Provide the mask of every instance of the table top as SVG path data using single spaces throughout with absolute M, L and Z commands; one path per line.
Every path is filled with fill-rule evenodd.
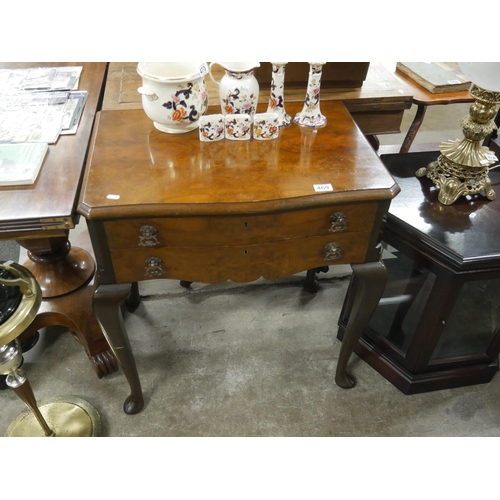
M 199 142 L 198 130 L 182 134 L 168 134 L 157 131 L 143 110 L 102 111 L 99 115 L 90 158 L 87 164 L 78 212 L 90 219 L 144 216 L 163 216 L 259 213 L 324 206 L 333 204 L 366 201 L 391 200 L 400 190 L 341 102 L 328 101 L 321 104 L 321 110 L 329 121 L 323 129 L 309 129 L 293 124 L 280 130 L 280 138 L 269 141 L 232 141 L 227 139 L 212 143 Z M 315 192 L 314 184 L 331 184 L 334 192 Z M 292 116 L 302 109 L 302 103 L 291 103 L 288 111 Z
M 20 68 L 62 66 L 83 66 L 79 84 L 79 90 L 85 90 L 89 92 L 77 133 L 73 135 L 61 135 L 55 144 L 49 145 L 49 149 L 35 184 L 27 186 L 0 187 L 0 239 L 20 239 L 37 236 L 40 232 L 48 236 L 50 231 L 73 228 L 77 215 L 75 210 L 84 165 L 96 112 L 101 99 L 107 65 L 106 63 L 68 62 L 55 63 L 47 62 L 25 63 L 0 63 L 0 68 Z
M 481 195 L 460 198 L 452 205 L 443 205 L 438 200 L 439 190 L 428 177 L 418 178 L 414 175 L 418 168 L 426 166 L 438 157 L 439 152 L 435 151 L 380 156 L 401 188 L 401 192 L 391 203 L 388 221 L 389 223 L 405 230 L 404 237 L 414 233 L 415 238 L 424 240 L 427 245 L 448 256 L 452 262 L 468 265 L 469 261 L 477 267 L 477 260 L 489 261 L 490 266 L 493 258 L 498 261 L 496 265 L 500 265 L 500 199 L 492 201 Z M 499 197 L 500 170 L 492 170 L 489 177 Z
M 468 90 L 458 91 L 459 92 L 433 93 L 429 91 L 403 72 L 396 68 L 396 63 L 384 63 L 383 66 L 394 75 L 394 77 L 400 81 L 402 85 L 408 88 L 413 98 L 413 102 L 418 105 L 422 104 L 426 106 L 451 104 L 456 103 L 467 103 L 475 101 Z
M 361 88 L 321 88 L 321 100 L 341 100 L 348 104 L 349 110 L 354 105 L 363 101 L 376 105 L 382 102 L 387 104 L 394 103 L 404 103 L 406 108 L 411 107 L 412 90 L 381 63 L 375 62 L 370 64 L 366 79 Z M 137 92 L 137 88 L 142 85 L 142 81 L 136 70 L 138 62 L 110 62 L 103 105 L 103 110 L 124 109 L 142 109 L 141 95 Z M 306 88 L 288 88 L 285 80 L 285 102 L 303 102 L 305 95 Z M 205 79 L 210 104 L 215 105 L 218 101 L 218 91 L 208 75 Z M 263 89 L 259 96 L 259 103 L 264 105 L 263 112 L 267 107 L 269 92 Z M 214 76 L 219 79 L 224 72 L 220 67 L 214 66 Z

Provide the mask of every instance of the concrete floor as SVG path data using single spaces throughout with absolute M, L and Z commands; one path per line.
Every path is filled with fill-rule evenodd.
M 79 396 L 95 407 L 102 419 L 102 435 L 111 437 L 206 436 L 314 436 L 322 437 L 415 436 L 500 436 L 500 379 L 497 374 L 489 384 L 405 396 L 356 355 L 349 365 L 359 384 L 352 390 L 343 390 L 334 384 L 334 375 L 340 344 L 336 338 L 337 322 L 350 277 L 350 267 L 339 266 L 320 276 L 320 290 L 315 296 L 301 290 L 303 274 L 272 282 L 261 280 L 247 285 L 229 284 L 215 286 L 195 284 L 187 291 L 175 281 L 159 281 L 139 284 L 143 301 L 134 314 L 125 314 L 125 324 L 130 336 L 147 404 L 140 414 L 129 417 L 121 409 L 128 392 L 128 385 L 121 371 L 100 380 L 96 376 L 84 352 L 68 331 L 54 326 L 43 330 L 39 343 L 25 355 L 24 366 L 38 400 L 60 396 Z M 431 108 L 416 141 L 426 143 L 462 137 L 458 121 L 468 110 L 468 104 Z M 1 391 L 0 433 L 4 433 L 11 421 L 25 408 L 12 390 Z M 404 135 L 380 136 L 381 144 L 400 144 Z M 408 128 L 414 109 L 406 112 L 402 131 Z

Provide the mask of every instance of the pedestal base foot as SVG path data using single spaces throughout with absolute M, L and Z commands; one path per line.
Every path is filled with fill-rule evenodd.
M 87 286 L 81 288 L 70 294 L 55 298 L 43 300 L 36 318 L 26 331 L 27 334 L 45 327 L 56 325 L 68 328 L 74 337 L 84 349 L 98 378 L 102 378 L 118 371 L 119 364 L 104 336 L 92 308 L 92 299 L 95 287 L 92 283 Z
M 117 360 L 110 348 L 109 350 L 103 351 L 93 356 L 90 356 L 90 359 L 95 372 L 99 379 L 112 374 L 119 370 L 119 366 Z

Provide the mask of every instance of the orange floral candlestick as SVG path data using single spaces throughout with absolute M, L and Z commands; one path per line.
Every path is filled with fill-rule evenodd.
M 284 90 L 285 68 L 287 62 L 272 62 L 272 74 L 271 87 L 268 107 L 267 112 L 270 113 L 277 113 L 279 116 L 280 127 L 289 126 L 292 120 L 290 116 L 286 113 L 284 103 Z

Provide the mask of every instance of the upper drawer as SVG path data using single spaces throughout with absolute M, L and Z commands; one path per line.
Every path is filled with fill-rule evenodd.
M 159 247 L 197 245 L 204 246 L 242 244 L 256 242 L 263 243 L 288 239 L 324 235 L 332 233 L 345 232 L 370 231 L 373 225 L 377 209 L 377 203 L 365 204 L 345 205 L 316 209 L 310 209 L 277 214 L 238 216 L 176 217 L 162 218 L 144 218 L 108 221 L 104 223 L 110 249 L 119 249 L 143 247 Z

